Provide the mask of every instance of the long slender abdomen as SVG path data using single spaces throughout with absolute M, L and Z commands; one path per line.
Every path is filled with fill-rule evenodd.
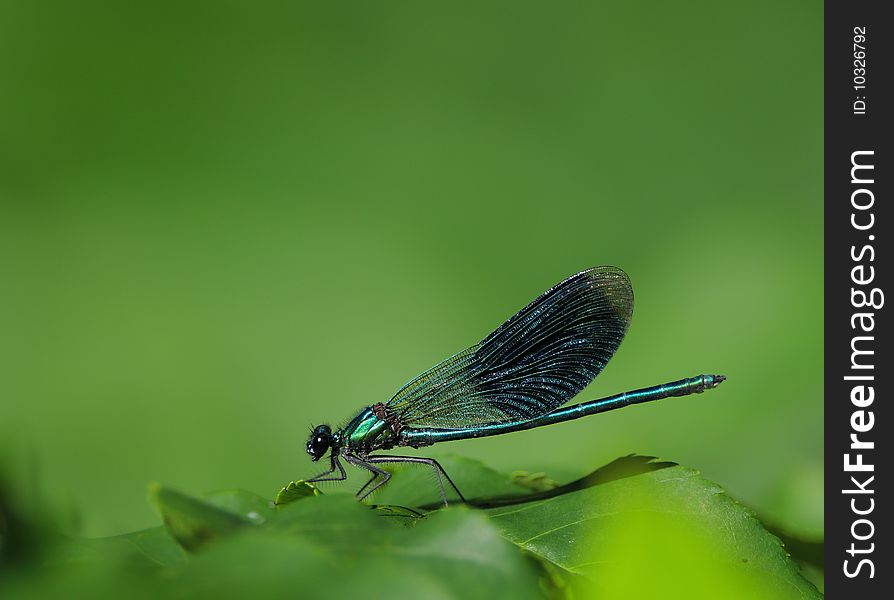
M 674 396 L 683 396 L 700 393 L 716 387 L 726 379 L 724 375 L 700 375 L 693 377 L 624 393 L 597 400 L 561 408 L 536 418 L 526 421 L 494 424 L 460 429 L 406 428 L 401 432 L 399 445 L 417 447 L 430 445 L 438 442 L 483 437 L 524 430 L 571 420 L 636 404 Z

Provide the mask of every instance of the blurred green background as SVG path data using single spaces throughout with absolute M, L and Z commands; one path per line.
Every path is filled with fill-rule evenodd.
M 711 394 L 665 401 L 529 432 L 433 448 L 477 458 L 499 469 L 545 470 L 556 479 L 578 476 L 623 454 L 646 452 L 700 469 L 771 522 L 810 537 L 822 532 L 822 4 L 813 1 L 548 3 L 302 2 L 121 3 L 2 2 L 0 9 L 0 450 L 20 493 L 67 515 L 72 532 L 104 536 L 159 523 L 145 499 L 149 480 L 194 492 L 237 487 L 271 496 L 284 482 L 316 473 L 303 448 L 310 425 L 349 419 L 360 407 L 386 399 L 413 375 L 475 342 L 552 284 L 592 264 L 615 264 L 631 274 L 637 301 L 632 328 L 611 365 L 579 399 L 588 399 L 706 372 L 725 373 L 730 380 Z

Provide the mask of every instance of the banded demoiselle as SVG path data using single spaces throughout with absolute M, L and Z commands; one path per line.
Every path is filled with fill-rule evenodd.
M 348 424 L 335 430 L 324 424 L 313 429 L 305 451 L 317 462 L 329 452 L 330 468 L 307 482 L 340 481 L 347 478 L 340 459 L 373 474 L 357 493 L 360 501 L 387 483 L 392 474 L 378 465 L 392 463 L 423 463 L 433 469 L 446 506 L 445 479 L 463 502 L 465 498 L 435 458 L 372 453 L 397 447 L 419 448 L 447 441 L 481 437 L 526 430 L 662 398 L 700 393 L 718 386 L 726 378 L 721 375 L 700 375 L 562 408 L 563 404 L 581 392 L 604 368 L 624 339 L 632 316 L 633 290 L 626 272 L 613 266 L 597 266 L 580 272 L 555 285 L 514 315 L 479 343 L 443 361 L 404 385 L 389 401 L 365 407 Z

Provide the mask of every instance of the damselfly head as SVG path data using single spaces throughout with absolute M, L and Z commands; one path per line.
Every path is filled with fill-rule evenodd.
M 325 455 L 329 448 L 332 442 L 332 433 L 331 428 L 327 425 L 323 424 L 316 427 L 311 433 L 306 445 L 306 451 L 311 457 L 313 461 L 317 461 Z

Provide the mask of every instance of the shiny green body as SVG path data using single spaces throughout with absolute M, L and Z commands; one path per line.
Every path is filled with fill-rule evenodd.
M 368 407 L 364 409 L 341 430 L 336 433 L 336 440 L 348 450 L 363 455 L 378 449 L 387 449 L 398 445 L 398 437 L 392 430 L 388 423 L 374 414 L 372 407 Z
M 625 392 L 610 397 L 566 407 L 562 407 L 542 416 L 510 422 L 495 423 L 481 426 L 451 429 L 437 428 L 401 428 L 398 433 L 390 423 L 376 415 L 373 407 L 366 407 L 342 429 L 335 433 L 336 443 L 347 451 L 364 456 L 377 449 L 388 449 L 398 446 L 423 447 L 440 442 L 497 435 L 529 429 L 579 418 L 631 405 L 674 396 L 683 396 L 700 393 L 718 386 L 726 377 L 718 375 L 699 375 L 693 377 L 629 392 Z

